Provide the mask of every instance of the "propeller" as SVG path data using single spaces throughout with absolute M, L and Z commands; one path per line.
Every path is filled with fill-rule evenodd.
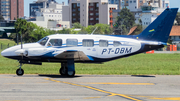
M 23 49 L 22 40 L 22 33 L 21 36 L 21 49 Z
M 21 49 L 23 49 L 22 40 L 22 33 L 21 36 Z M 21 61 L 23 60 L 23 55 L 24 51 L 21 56 L 22 56 Z
M 24 49 L 23 50 L 22 38 L 22 34 L 21 36 L 21 49 L 15 51 L 16 54 L 21 56 L 21 58 L 22 56 L 21 61 L 23 60 L 23 56 L 28 56 L 28 51 Z

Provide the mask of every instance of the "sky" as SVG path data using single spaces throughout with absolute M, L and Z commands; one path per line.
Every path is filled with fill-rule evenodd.
M 24 0 L 24 15 L 27 17 L 29 17 L 29 4 L 32 3 L 34 2 L 32 1 L 38 1 L 36 0 Z M 170 8 L 179 8 L 180 9 L 180 0 L 169 0 L 170 2 Z M 68 1 L 69 0 L 55 0 L 59 3 L 65 2 L 66 6 Z M 180 12 L 180 10 L 178 11 Z

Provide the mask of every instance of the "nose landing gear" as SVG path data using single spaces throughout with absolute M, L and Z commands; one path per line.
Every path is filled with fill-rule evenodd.
M 20 68 L 16 70 L 16 74 L 19 76 L 22 76 L 24 74 L 24 70 L 21 68 L 22 64 L 23 63 L 20 63 L 19 67 Z

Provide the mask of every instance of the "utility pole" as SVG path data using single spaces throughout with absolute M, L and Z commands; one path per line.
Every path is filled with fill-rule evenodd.
M 19 3 L 18 1 L 20 0 L 15 1 L 17 2 L 17 18 L 16 21 L 19 17 L 19 7 L 18 6 L 19 6 L 18 2 Z M 16 33 L 17 45 L 19 44 L 19 37 L 17 31 Z
M 17 20 L 19 17 L 19 0 L 17 0 Z
M 121 21 L 121 36 L 122 34 L 122 29 L 123 31 L 122 26 L 124 22 L 124 21 L 125 20 Z

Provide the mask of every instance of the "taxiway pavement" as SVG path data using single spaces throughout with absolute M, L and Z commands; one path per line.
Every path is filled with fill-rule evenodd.
M 180 76 L 171 76 L 165 75 L 151 76 L 141 75 L 137 76 L 129 75 L 78 75 L 72 78 L 63 77 L 58 75 L 25 75 L 21 77 L 14 75 L 0 75 L 0 101 L 180 101 Z

